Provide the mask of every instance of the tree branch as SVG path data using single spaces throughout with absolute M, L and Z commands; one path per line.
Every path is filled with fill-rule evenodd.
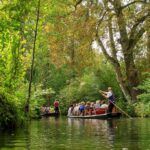
M 142 36 L 144 34 L 145 30 L 146 29 L 142 28 L 138 31 L 138 33 L 134 35 L 134 36 L 130 38 L 129 42 L 128 49 L 134 48 L 135 46 Z
M 106 14 L 106 11 L 105 11 L 101 18 L 98 20 L 97 27 L 98 28 L 102 22 Z
M 81 2 L 82 4 L 82 0 L 78 0 L 75 5 L 74 8 L 75 6 L 75 11 L 77 7 Z
M 129 39 L 132 39 L 134 36 L 136 30 L 139 24 L 143 22 L 147 19 L 148 16 L 150 16 L 150 12 L 148 13 L 146 13 L 148 14 L 144 16 L 140 18 L 139 18 L 133 26 L 131 30 Z
M 108 22 L 109 32 L 109 37 L 112 51 L 112 57 L 117 60 L 117 56 L 116 53 L 117 53 L 114 40 L 112 28 L 112 24 L 111 20 L 112 22 L 111 18 Z
M 118 58 L 114 56 L 117 55 L 115 53 L 115 49 L 112 50 L 114 54 L 112 55 L 115 57 L 111 57 L 108 53 L 102 42 L 99 37 L 99 30 L 98 32 L 99 27 L 103 20 L 107 12 L 105 11 L 102 16 L 98 21 L 96 29 L 96 37 L 97 41 L 101 48 L 106 58 L 112 62 L 113 64 L 118 60 L 114 58 Z M 109 36 L 113 39 L 112 29 L 109 30 L 111 30 L 110 33 L 111 35 Z M 115 46 L 113 42 L 115 41 L 111 41 L 112 43 L 111 44 L 114 49 L 114 45 Z
M 96 32 L 96 37 L 97 41 L 100 46 L 102 51 L 107 59 L 110 61 L 112 61 L 110 62 L 114 64 L 119 62 L 116 61 L 118 60 L 116 60 L 108 54 L 108 53 L 102 42 L 99 37 L 98 30 L 98 28 Z
M 128 4 L 121 7 L 121 9 L 126 9 L 124 8 L 128 7 L 133 4 L 138 3 L 147 3 L 144 1 L 134 1 L 130 3 L 128 3 Z
M 120 34 L 120 42 L 122 49 L 123 53 L 125 52 L 128 46 L 128 40 L 129 42 L 128 35 L 126 25 L 126 20 L 124 15 L 121 9 L 121 1 L 119 0 L 114 0 L 113 5 L 115 10 L 117 22 L 118 28 L 119 26 L 119 31 L 118 31 Z

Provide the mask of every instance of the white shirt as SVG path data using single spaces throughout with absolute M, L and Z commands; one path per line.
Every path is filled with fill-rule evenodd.
M 107 92 L 107 98 L 111 97 L 113 95 L 111 91 Z
M 106 104 L 102 104 L 100 108 L 107 108 L 109 106 Z

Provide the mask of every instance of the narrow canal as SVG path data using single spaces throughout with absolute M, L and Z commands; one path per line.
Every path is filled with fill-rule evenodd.
M 150 150 L 150 119 L 137 119 L 139 118 L 131 119 L 124 118 L 118 119 L 103 120 L 93 119 L 69 119 L 65 117 L 61 117 L 59 118 L 44 118 L 40 120 L 32 121 L 25 127 L 18 129 L 14 131 L 0 131 L 0 150 L 10 150 L 8 149 L 15 150 Z

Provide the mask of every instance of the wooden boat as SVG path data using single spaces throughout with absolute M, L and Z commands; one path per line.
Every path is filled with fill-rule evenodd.
M 106 119 L 113 118 L 117 118 L 121 116 L 121 113 L 119 112 L 114 112 L 112 113 L 106 113 L 102 114 L 90 115 L 80 116 L 82 115 L 78 116 L 67 116 L 70 118 L 75 118 L 88 119 Z
M 43 117 L 47 117 L 52 116 L 57 117 L 61 114 L 60 113 L 50 112 L 46 113 L 42 113 L 41 116 Z

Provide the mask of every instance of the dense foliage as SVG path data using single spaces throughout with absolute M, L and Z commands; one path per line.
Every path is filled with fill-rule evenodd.
M 143 117 L 148 117 L 150 113 L 150 100 L 149 102 L 150 98 L 150 78 L 149 73 L 147 78 L 146 76 L 146 78 L 138 88 L 142 91 L 142 93 L 138 95 L 138 97 L 139 101 L 135 104 L 135 110 L 137 115 Z
M 16 92 L 14 95 L 14 93 L 12 94 L 9 90 L 8 92 L 6 88 L 4 89 L 1 88 L 0 97 L 0 127 L 4 127 L 11 128 L 17 127 L 17 125 L 19 125 L 23 124 L 24 118 L 24 109 L 22 105 L 23 102 L 21 94 L 21 91 L 19 91 L 19 93 Z M 18 95 L 16 94 L 20 94 Z

